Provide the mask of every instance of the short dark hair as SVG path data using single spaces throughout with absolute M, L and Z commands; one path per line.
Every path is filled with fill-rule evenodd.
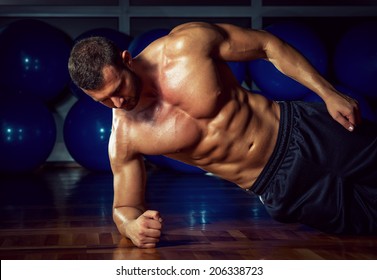
M 89 90 L 96 90 L 101 88 L 103 84 L 103 75 L 102 71 L 105 66 L 113 66 L 121 70 L 123 63 L 120 50 L 113 42 L 103 37 L 90 37 L 81 40 L 75 44 L 71 51 L 70 57 L 68 63 L 69 72 L 72 80 L 78 87 Z

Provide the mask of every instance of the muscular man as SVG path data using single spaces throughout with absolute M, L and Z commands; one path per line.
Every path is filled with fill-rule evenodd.
M 86 39 L 76 44 L 71 53 L 69 68 L 72 80 L 93 99 L 113 109 L 113 124 L 109 147 L 109 153 L 114 179 L 114 194 L 113 214 L 114 220 L 121 234 L 131 239 L 136 246 L 144 248 L 154 247 L 159 240 L 162 227 L 162 219 L 158 211 L 145 209 L 144 200 L 146 177 L 143 154 L 154 155 L 161 154 L 201 168 L 219 176 L 259 195 L 273 218 L 286 222 L 301 222 L 326 231 L 339 233 L 343 232 L 366 233 L 376 232 L 377 176 L 375 169 L 376 163 L 376 132 L 371 136 L 360 122 L 357 103 L 352 99 L 338 92 L 293 48 L 267 32 L 241 28 L 227 24 L 187 23 L 174 28 L 170 34 L 151 43 L 144 51 L 133 59 L 128 51 L 121 52 L 110 42 L 98 37 Z M 253 94 L 240 86 L 225 61 L 245 61 L 262 58 L 271 62 L 282 72 L 316 92 L 324 101 L 326 106 L 305 104 L 300 102 L 274 102 L 260 95 Z

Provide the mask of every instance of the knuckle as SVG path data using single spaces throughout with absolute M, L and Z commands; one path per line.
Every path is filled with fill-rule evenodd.
M 144 229 L 140 229 L 140 230 L 137 235 L 139 239 L 143 239 L 145 236 L 145 230 Z
M 140 220 L 140 227 L 142 228 L 146 228 L 148 224 L 146 220 L 142 220 L 141 222 Z

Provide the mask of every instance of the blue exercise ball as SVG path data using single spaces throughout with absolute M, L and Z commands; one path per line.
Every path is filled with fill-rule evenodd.
M 75 43 L 83 39 L 97 36 L 104 37 L 114 42 L 120 50 L 126 50 L 131 42 L 132 41 L 132 37 L 127 34 L 111 28 L 97 28 L 89 30 L 88 30 L 82 33 L 74 39 Z
M 205 171 L 195 166 L 190 165 L 170 158 L 160 155 L 150 156 L 152 155 L 146 155 L 144 156 L 146 160 L 160 168 L 173 170 L 178 172 L 187 173 L 195 173 L 199 174 L 201 173 L 205 173 Z
M 337 80 L 342 84 L 365 95 L 373 98 L 377 98 L 377 85 L 376 81 L 377 75 L 377 21 L 372 22 L 367 22 L 358 24 L 352 27 L 345 32 L 339 41 L 336 47 L 333 64 L 334 66 L 334 70 Z
M 324 102 L 322 98 L 315 93 L 313 92 L 308 94 L 302 98 L 302 101 L 309 102 Z
M 246 65 L 248 65 L 244 62 L 235 62 L 231 61 L 233 62 L 227 62 L 227 63 L 231 70 L 233 74 L 239 83 L 242 84 L 246 77 Z
M 88 169 L 98 171 L 110 171 L 110 166 L 108 154 L 108 143 L 111 132 L 112 122 L 112 110 L 98 103 L 92 101 L 88 99 L 82 98 L 77 101 L 68 112 L 64 122 L 63 132 L 65 144 L 69 153 L 76 162 Z
M 143 33 L 140 35 L 135 37 L 131 42 L 129 46 L 128 50 L 134 58 L 136 56 L 143 50 L 151 43 L 156 40 L 170 33 L 170 29 L 153 29 Z
M 74 39 L 74 43 L 75 43 L 83 39 L 91 37 L 98 36 L 104 37 L 114 42 L 121 51 L 124 50 L 128 49 L 129 45 L 132 40 L 132 37 L 127 34 L 111 28 L 97 28 L 86 31 L 78 36 Z M 69 88 L 71 92 L 74 96 L 78 98 L 87 97 L 87 95 L 78 87 L 70 80 L 69 84 Z
M 72 40 L 64 33 L 60 30 L 44 22 L 37 20 L 26 19 L 13 22 L 6 26 L 0 35 L 0 86 L 9 94 L 27 96 L 40 99 L 45 102 L 50 101 L 57 97 L 63 91 L 69 80 L 69 75 L 67 66 L 70 50 L 72 46 Z
M 278 37 L 292 46 L 302 54 L 320 74 L 325 75 L 327 74 L 328 66 L 328 56 L 326 48 L 323 42 L 312 29 L 300 23 L 287 22 L 283 23 L 279 23 L 268 26 L 265 30 Z M 271 63 L 262 59 L 257 59 L 259 60 L 250 61 L 249 66 L 250 74 L 257 87 L 263 92 L 269 95 L 273 100 L 298 100 L 302 98 L 311 91 L 294 80 L 283 74 Z M 281 59 L 285 59 L 283 56 Z
M 56 137 L 56 125 L 53 115 L 43 103 L 29 98 L 18 98 L 14 97 L 3 97 L 0 103 L 0 172 L 9 172 L 13 173 L 33 171 L 42 165 L 51 153 L 55 143 Z

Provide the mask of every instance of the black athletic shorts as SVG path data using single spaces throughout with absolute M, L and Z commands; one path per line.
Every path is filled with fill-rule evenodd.
M 377 125 L 365 120 L 353 132 L 349 132 L 331 118 L 324 104 L 320 103 L 288 102 L 279 102 L 281 110 L 281 117 L 277 144 L 270 160 L 250 190 L 260 197 L 270 215 L 275 219 L 282 222 L 299 222 L 328 233 L 377 234 Z

